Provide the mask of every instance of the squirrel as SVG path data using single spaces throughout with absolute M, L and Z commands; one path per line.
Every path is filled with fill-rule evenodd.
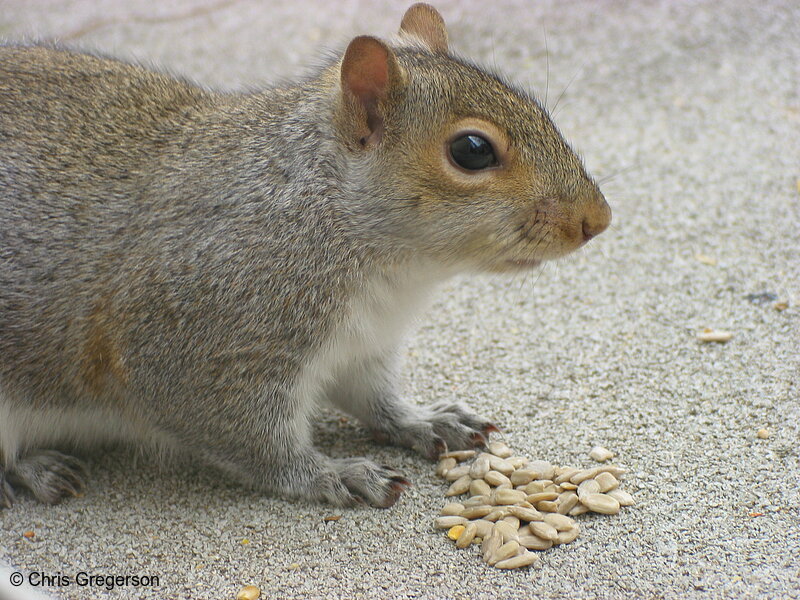
M 415 3 L 403 16 L 398 35 L 390 42 L 361 35 L 306 80 L 249 93 L 221 93 L 125 62 L 48 45 L 0 45 L 0 505 L 10 508 L 20 487 L 47 504 L 84 490 L 87 468 L 69 452 L 99 443 L 120 442 L 165 453 L 182 452 L 242 484 L 270 494 L 340 505 L 392 506 L 410 483 L 398 471 L 363 458 L 329 458 L 313 446 L 310 421 L 323 400 L 357 418 L 379 441 L 407 447 L 432 460 L 445 450 L 480 448 L 497 426 L 459 403 L 440 402 L 424 408 L 398 392 L 399 351 L 405 333 L 441 282 L 461 272 L 519 273 L 577 249 L 607 228 L 612 214 L 600 190 L 535 97 L 450 51 L 443 18 L 431 5 Z

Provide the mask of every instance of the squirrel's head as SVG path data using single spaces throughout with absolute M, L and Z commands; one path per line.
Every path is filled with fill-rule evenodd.
M 371 213 L 370 225 L 445 263 L 496 271 L 523 269 L 573 251 L 607 228 L 612 214 L 601 192 L 538 101 L 494 75 L 449 53 L 446 28 L 439 13 L 427 4 L 415 4 L 404 14 L 397 43 L 391 46 L 373 37 L 361 36 L 352 40 L 338 66 L 339 82 L 334 124 L 343 143 L 350 174 L 348 199 L 359 204 L 357 214 Z

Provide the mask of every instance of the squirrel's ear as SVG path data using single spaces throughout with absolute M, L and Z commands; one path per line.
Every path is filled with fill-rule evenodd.
M 402 20 L 399 32 L 401 38 L 413 42 L 421 43 L 433 52 L 446 53 L 448 49 L 448 36 L 443 18 L 435 8 L 425 3 L 416 3 L 407 10 Z
M 381 111 L 380 102 L 385 100 L 390 90 L 402 83 L 402 73 L 392 50 L 381 41 L 371 36 L 360 36 L 353 39 L 348 46 L 341 64 L 341 82 L 345 103 L 353 113 L 348 120 L 355 124 L 357 139 L 362 147 L 373 146 L 381 141 L 384 130 L 384 116 Z

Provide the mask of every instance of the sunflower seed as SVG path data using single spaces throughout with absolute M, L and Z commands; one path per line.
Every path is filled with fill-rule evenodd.
M 508 508 L 509 513 L 514 516 L 523 521 L 531 522 L 532 521 L 539 521 L 543 519 L 542 513 L 533 508 L 529 508 L 520 506 L 512 506 Z
M 474 450 L 461 450 L 457 451 L 452 451 L 444 453 L 439 456 L 440 459 L 453 458 L 459 462 L 472 458 L 478 453 Z
M 558 532 L 555 527 L 543 521 L 530 522 L 528 526 L 532 534 L 533 534 L 543 539 L 554 541 L 558 539 Z
M 482 479 L 474 479 L 470 484 L 469 493 L 474 496 L 479 495 L 490 495 L 492 491 L 491 487 Z
M 489 455 L 485 454 L 481 454 L 472 463 L 468 470 L 469 474 L 472 479 L 482 479 L 484 476 L 490 469 Z
M 506 507 L 496 508 L 491 512 L 482 518 L 486 520 L 494 522 L 502 519 L 510 514 Z
M 698 336 L 698 341 L 705 343 L 713 342 L 722 343 L 728 342 L 733 336 L 732 332 L 721 330 L 713 330 L 706 328 Z
M 588 479 L 581 482 L 577 489 L 577 495 L 582 501 L 584 497 L 590 494 L 600 493 L 600 486 L 595 479 Z
M 470 474 L 470 467 L 466 465 L 462 465 L 449 469 L 444 476 L 445 480 L 452 482 Z
M 481 545 L 481 549 L 484 561 L 488 563 L 490 558 L 494 555 L 497 550 L 503 545 L 502 536 L 500 533 L 493 530 L 488 537 L 484 537 Z
M 466 525 L 467 519 L 460 516 L 443 516 L 435 519 L 434 524 L 437 529 L 449 529 L 455 526 L 460 525 Z
M 525 489 L 526 493 L 531 494 L 539 493 L 544 492 L 547 487 L 553 484 L 552 480 L 541 480 L 539 481 L 533 481 L 526 486 Z
M 619 501 L 620 506 L 632 506 L 635 502 L 631 494 L 618 488 L 611 490 L 606 494 Z
M 473 506 L 467 507 L 459 514 L 463 517 L 470 520 L 482 518 L 486 516 L 494 510 L 494 507 L 489 505 L 481 505 L 479 506 Z
M 527 496 L 523 491 L 511 489 L 496 489 L 493 493 L 493 497 L 495 505 L 510 505 L 517 504 L 520 502 L 526 501 Z
M 460 478 L 452 483 L 445 494 L 447 497 L 464 494 L 469 490 L 469 487 L 472 480 L 469 475 L 465 475 Z
M 592 511 L 603 514 L 615 514 L 619 513 L 620 507 L 620 503 L 614 498 L 606 494 L 596 493 L 591 493 L 580 498 L 582 504 Z
M 580 485 L 584 480 L 592 479 L 598 475 L 601 471 L 601 466 L 592 468 L 580 471 L 572 476 L 569 480 L 569 482 L 576 485 Z
M 540 501 L 547 500 L 552 501 L 559 497 L 559 494 L 555 492 L 541 492 L 539 493 L 531 494 L 527 496 L 526 500 L 532 504 L 535 504 Z
M 513 453 L 510 449 L 505 443 L 497 441 L 491 441 L 487 446 L 488 451 L 492 454 L 502 459 L 505 459 L 511 457 Z
M 436 474 L 441 477 L 444 477 L 449 470 L 457 466 L 457 461 L 453 458 L 443 458 L 439 463 L 436 470 Z
M 535 504 L 536 508 L 541 511 L 546 512 L 558 512 L 558 506 L 557 502 L 544 500 L 545 501 L 540 501 Z
M 479 519 L 471 522 L 476 525 L 476 536 L 484 539 L 490 535 L 493 531 L 494 523 L 483 519 Z
M 559 532 L 558 537 L 555 541 L 555 544 L 563 544 L 570 543 L 576 539 L 578 535 L 580 530 L 579 526 L 577 524 L 571 529 Z
M 463 511 L 464 511 L 465 507 L 462 503 L 448 503 L 442 508 L 441 512 L 441 516 L 460 516 Z
M 500 569 L 515 569 L 531 565 L 537 560 L 537 556 L 529 551 L 519 552 L 516 556 L 504 560 L 498 561 L 494 566 Z
M 507 477 L 511 475 L 516 469 L 507 461 L 503 459 L 496 456 L 488 455 L 490 456 L 489 461 L 492 470 L 496 471 L 501 473 Z
M 552 540 L 546 540 L 532 534 L 520 535 L 519 540 L 520 545 L 530 550 L 546 550 L 550 548 L 554 545 Z
M 544 523 L 550 525 L 560 532 L 571 529 L 576 526 L 576 523 L 570 518 L 564 515 L 557 513 L 548 513 L 543 516 Z
M 494 531 L 500 533 L 503 539 L 503 543 L 513 540 L 517 540 L 519 535 L 518 530 L 518 526 L 513 526 L 513 524 L 500 520 L 495 523 L 494 527 Z
M 581 515 L 590 512 L 590 509 L 584 505 L 579 503 L 572 508 L 567 514 L 572 517 Z
M 553 479 L 554 483 L 559 484 L 566 481 L 570 481 L 571 477 L 580 472 L 577 468 L 567 467 L 562 470 L 560 475 L 556 476 L 554 480 Z
M 485 495 L 474 495 L 469 498 L 463 502 L 464 507 L 479 506 L 488 504 L 492 504 L 491 494 L 487 494 Z
M 471 521 L 473 522 L 468 523 L 464 529 L 458 537 L 456 541 L 456 546 L 459 548 L 465 548 L 470 545 L 476 536 L 477 532 L 477 526 L 475 521 Z
M 553 479 L 555 470 L 553 465 L 545 461 L 537 460 L 529 462 L 526 468 L 536 474 L 535 479 L 544 480 Z
M 503 474 L 495 470 L 491 470 L 484 476 L 484 480 L 490 485 L 495 487 L 501 485 L 506 484 L 511 487 L 511 481 Z
M 619 486 L 619 482 L 612 474 L 607 472 L 603 472 L 598 475 L 595 480 L 599 486 L 599 491 L 603 493 L 607 492 L 616 488 Z
M 614 454 L 607 449 L 601 446 L 595 446 L 589 453 L 589 457 L 598 462 L 604 462 L 613 458 Z
M 525 467 L 529 462 L 527 458 L 518 456 L 513 456 L 506 459 L 515 469 L 519 469 Z
M 558 512 L 559 514 L 566 515 L 574 507 L 579 504 L 579 499 L 577 495 L 574 491 L 568 491 L 559 495 L 559 499 L 558 504 L 559 505 Z
M 520 548 L 519 543 L 515 540 L 511 540 L 505 543 L 492 553 L 486 562 L 491 566 L 495 565 L 499 562 L 516 556 Z
M 522 485 L 526 485 L 533 481 L 536 477 L 537 473 L 529 469 L 516 469 L 510 476 L 510 480 L 513 485 L 518 486 Z

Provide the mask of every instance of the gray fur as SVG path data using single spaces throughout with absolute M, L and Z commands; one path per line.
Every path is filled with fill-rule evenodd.
M 538 131 L 521 153 L 549 152 L 558 169 L 544 169 L 535 196 L 595 194 L 596 188 L 539 106 L 471 65 L 413 48 L 394 49 L 409 84 L 382 104 L 388 128 L 381 146 L 371 151 L 355 148 L 340 115 L 346 113 L 335 62 L 306 82 L 251 94 L 219 94 L 136 66 L 56 48 L 0 46 L 0 506 L 14 501 L 12 486 L 28 487 L 41 501 L 52 502 L 83 489 L 83 470 L 75 459 L 44 449 L 67 443 L 82 447 L 109 438 L 186 452 L 247 485 L 274 493 L 347 505 L 362 500 L 376 506 L 391 506 L 407 483 L 397 472 L 364 459 L 330 460 L 311 446 L 308 422 L 316 402 L 325 398 L 359 418 L 377 437 L 434 457 L 443 449 L 480 445 L 494 425 L 457 404 L 420 408 L 398 396 L 396 350 L 408 323 L 441 279 L 463 270 L 482 269 L 505 250 L 492 247 L 476 252 L 475 236 L 494 228 L 505 249 L 522 212 L 539 215 L 541 209 L 476 195 L 474 201 L 443 191 L 404 163 L 422 129 L 451 116 L 459 87 L 474 81 L 494 83 L 472 102 L 490 116 L 502 98 L 504 119 L 525 121 L 514 132 Z M 522 238 L 513 257 L 550 248 L 546 235 L 534 246 Z

